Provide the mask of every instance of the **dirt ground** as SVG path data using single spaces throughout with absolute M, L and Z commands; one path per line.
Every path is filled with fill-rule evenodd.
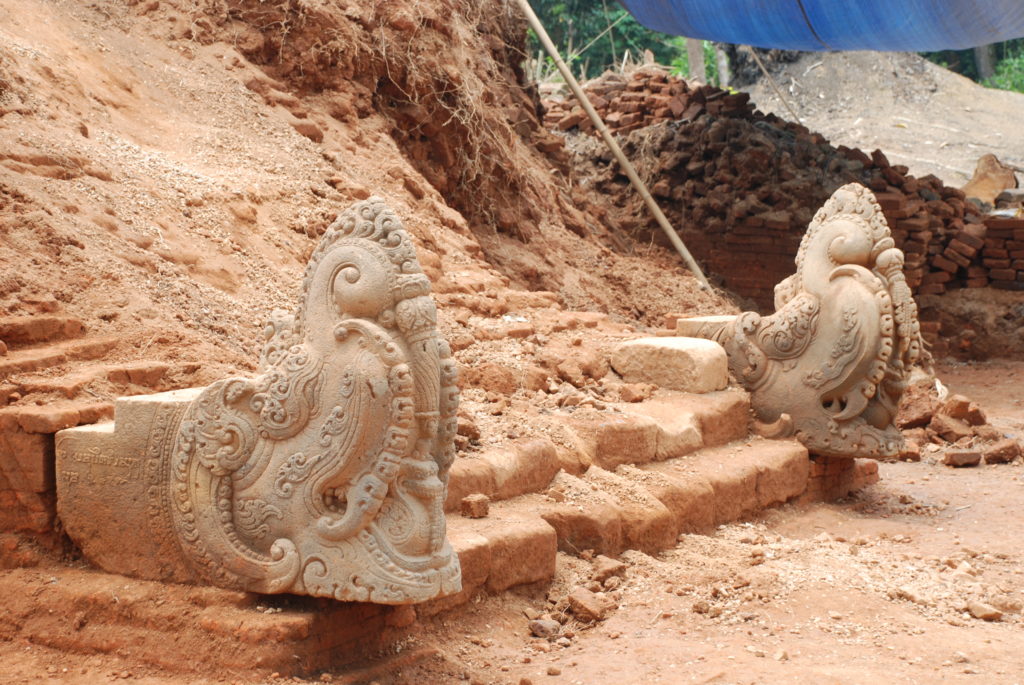
M 173 674 L 112 655 L 69 654 L 18 642 L 0 643 L 3 683 L 108 683 L 118 681 L 159 684 L 315 682 L 442 683 L 569 683 L 674 682 L 727 683 L 1024 682 L 1022 594 L 1024 520 L 1018 514 L 1024 490 L 1024 464 L 955 469 L 939 464 L 937 450 L 926 449 L 922 462 L 881 464 L 881 482 L 842 502 L 805 506 L 787 505 L 753 520 L 723 526 L 710 535 L 684 535 L 675 549 L 656 556 L 627 551 L 624 578 L 612 593 L 619 605 L 605 621 L 592 625 L 567 619 L 559 642 L 532 637 L 528 621 L 548 613 L 557 618 L 559 603 L 573 587 L 591 581 L 592 561 L 560 554 L 557 578 L 549 588 L 523 588 L 500 596 L 480 598 L 464 608 L 422 621 L 395 654 L 362 669 L 316 674 L 306 680 L 255 673 Z M 941 366 L 938 375 L 953 391 L 968 394 L 984 407 L 991 423 L 1007 434 L 1024 436 L 1024 362 L 995 361 Z M 981 601 L 1002 611 L 1001 620 L 988 621 L 971 616 L 970 604 Z
M 978 157 L 991 152 L 1005 163 L 1024 168 L 1024 138 L 1019 134 L 1024 123 L 1024 94 L 984 88 L 966 78 L 938 66 L 913 53 L 808 53 L 793 63 L 784 65 L 774 78 L 795 113 L 806 126 L 825 135 L 832 144 L 883 150 L 893 164 L 905 164 L 915 176 L 934 174 L 949 186 L 960 187 L 972 176 Z M 793 118 L 765 79 L 746 89 L 761 109 L 787 119 Z
M 480 682 L 517 683 L 524 677 L 536 683 L 700 682 L 729 683 L 1024 682 L 1024 619 L 1020 616 L 1024 523 L 1018 514 L 1024 487 L 1023 464 L 958 469 L 942 466 L 926 448 L 923 462 L 881 464 L 881 482 L 847 501 L 803 507 L 785 506 L 759 519 L 722 527 L 711 536 L 683 535 L 677 548 L 656 558 L 634 552 L 623 555 L 628 567 L 617 612 L 595 627 L 568 624 L 575 633 L 568 646 L 549 648 L 546 642 L 530 638 L 522 610 L 545 611 L 544 597 L 484 600 L 466 612 L 465 618 L 444 617 L 441 635 L 426 630 L 421 644 L 438 649 L 437 664 L 380 677 L 381 682 L 423 682 L 464 677 Z M 938 374 L 953 391 L 966 393 L 984 405 L 993 424 L 1008 434 L 1024 434 L 1024 362 L 943 365 Z M 553 599 L 590 575 L 590 563 L 563 556 Z M 989 622 L 972 617 L 966 606 L 972 601 L 990 602 L 1006 610 L 1001 621 Z

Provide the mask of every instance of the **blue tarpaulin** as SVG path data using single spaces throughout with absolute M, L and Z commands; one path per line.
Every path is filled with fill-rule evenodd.
M 840 50 L 929 51 L 966 48 L 1024 37 L 1024 0 L 619 0 L 639 22 L 650 29 L 674 35 L 768 48 L 814 51 Z

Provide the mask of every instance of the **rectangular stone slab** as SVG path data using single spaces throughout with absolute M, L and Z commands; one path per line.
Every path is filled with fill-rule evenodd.
M 77 542 L 87 558 L 103 569 L 146 579 L 185 582 L 192 576 L 191 570 L 181 563 L 178 543 L 167 535 L 170 524 L 154 516 L 162 509 L 160 484 L 167 482 L 163 470 L 170 456 L 163 452 L 172 448 L 181 415 L 203 388 L 191 388 L 157 394 L 119 398 L 115 404 L 115 421 L 78 427 L 58 432 L 56 439 L 56 469 L 58 513 L 68 534 Z

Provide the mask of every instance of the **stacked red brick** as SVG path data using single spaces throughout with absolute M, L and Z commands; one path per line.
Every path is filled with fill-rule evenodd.
M 710 86 L 690 87 L 659 69 L 647 67 L 628 77 L 609 73 L 583 87 L 612 130 L 623 135 L 623 147 L 645 177 L 655 180 L 651 192 L 665 200 L 664 207 L 696 256 L 731 289 L 770 308 L 774 285 L 793 270 L 793 258 L 812 215 L 839 185 L 859 181 L 874 190 L 898 245 L 907 254 L 906 277 L 915 294 L 939 294 L 960 287 L 1013 287 L 1023 261 L 1014 262 L 1008 243 L 1024 258 L 1022 238 L 1004 232 L 986 243 L 986 231 L 1001 220 L 983 217 L 958 189 L 947 187 L 934 175 L 915 178 L 904 165 L 892 165 L 879 149 L 869 154 L 843 146 L 831 147 L 824 137 L 800 125 L 755 110 L 745 94 L 731 94 Z M 625 229 L 653 230 L 610 155 L 599 153 L 591 162 L 597 187 L 610 195 L 622 194 L 610 218 Z M 595 133 L 581 110 L 562 102 L 548 102 L 545 122 L 557 130 Z M 640 126 L 663 124 L 632 135 Z
M 982 268 L 986 270 L 992 287 L 1009 290 L 1024 290 L 1024 218 L 1005 218 L 992 216 L 986 219 L 987 232 L 980 252 Z
M 691 89 L 684 80 L 672 77 L 665 71 L 655 68 L 635 70 L 629 77 L 609 72 L 599 79 L 587 83 L 583 87 L 595 109 L 613 133 L 624 134 L 643 127 L 677 119 L 692 120 L 704 113 L 734 116 L 741 113 L 752 114 L 753 110 L 748 93 L 730 93 L 711 86 L 700 86 Z M 594 131 L 594 126 L 582 109 L 574 100 L 552 100 L 545 101 L 544 126 L 556 130 L 565 131 L 576 128 L 584 132 Z

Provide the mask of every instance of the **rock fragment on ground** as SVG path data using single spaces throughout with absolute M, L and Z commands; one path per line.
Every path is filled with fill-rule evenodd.
M 480 493 L 476 493 L 465 496 L 461 501 L 460 506 L 461 515 L 468 518 L 483 518 L 488 516 L 490 499 L 487 495 Z
M 1001 619 L 1003 614 L 996 608 L 986 603 L 978 601 L 973 601 L 968 604 L 968 612 L 975 618 L 987 621 L 997 621 Z
M 983 453 L 985 464 L 1003 464 L 1013 462 L 1021 453 L 1021 448 L 1019 443 L 1015 439 L 1007 438 L 999 441 L 986 448 Z
M 939 413 L 965 422 L 969 425 L 974 426 L 982 425 L 986 423 L 986 419 L 984 414 L 977 404 L 973 402 L 963 395 L 956 394 L 951 396 L 944 402 L 939 410 Z
M 963 438 L 970 437 L 974 434 L 971 428 L 965 421 L 940 413 L 938 413 L 933 416 L 931 421 L 928 426 L 930 430 L 948 442 L 956 442 Z
M 595 593 L 583 587 L 577 587 L 568 596 L 569 607 L 578 620 L 586 622 L 596 622 L 603 621 L 614 609 L 616 605 L 613 599 L 602 593 Z
M 970 450 L 948 450 L 943 459 L 943 463 L 949 466 L 960 467 L 977 466 L 981 461 L 981 452 Z
M 612 559 L 604 555 L 598 555 L 594 560 L 592 573 L 591 575 L 592 579 L 600 583 L 604 583 L 609 578 L 613 576 L 624 576 L 627 568 L 625 564 L 618 560 Z
M 556 621 L 549 619 L 536 619 L 529 622 L 529 628 L 532 635 L 536 637 L 547 639 L 553 638 L 558 636 L 561 630 L 561 625 Z

